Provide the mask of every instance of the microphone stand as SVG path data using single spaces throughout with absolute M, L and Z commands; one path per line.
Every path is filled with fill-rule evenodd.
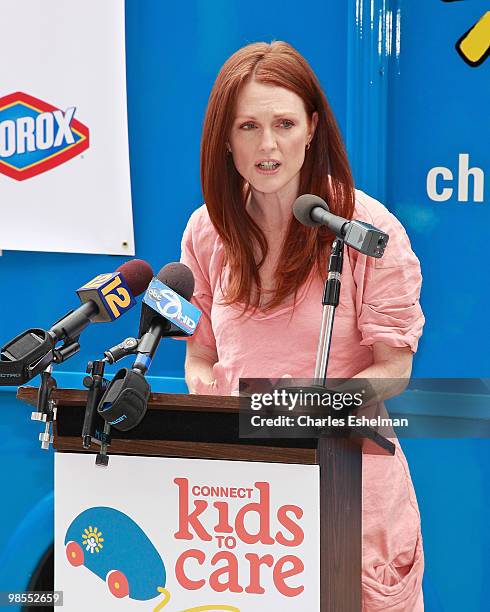
M 344 250 L 344 240 L 340 238 L 336 238 L 332 245 L 332 250 L 329 258 L 328 271 L 328 275 L 325 283 L 322 301 L 323 306 L 322 321 L 317 351 L 316 363 L 314 375 L 315 382 L 325 388 L 326 382 L 329 356 L 330 352 L 334 320 L 335 314 L 335 310 L 339 303 Z
M 45 431 L 39 434 L 39 438 L 42 450 L 48 450 L 53 441 L 53 436 L 51 430 L 52 424 L 56 417 L 57 407 L 56 400 L 52 399 L 52 392 L 57 386 L 55 378 L 52 375 L 52 366 L 50 363 L 41 374 L 41 384 L 38 391 L 37 404 L 37 411 L 31 413 L 31 420 L 37 420 L 45 423 Z
M 107 447 L 111 444 L 110 430 L 101 432 L 97 428 L 94 432 L 95 424 L 95 418 L 97 415 L 97 407 L 103 394 L 107 388 L 109 381 L 104 376 L 104 371 L 107 359 L 98 359 L 87 363 L 87 375 L 83 380 L 83 386 L 88 389 L 87 398 L 87 403 L 85 407 L 85 413 L 82 430 L 82 441 L 83 447 L 88 449 L 93 441 L 101 445 L 101 450 L 95 461 L 97 465 L 107 465 L 107 461 L 102 457 L 100 464 L 98 460 L 100 454 L 107 456 Z
M 83 383 L 88 390 L 82 434 L 82 442 L 85 449 L 90 448 L 92 442 L 100 445 L 100 449 L 96 456 L 96 465 L 103 467 L 109 466 L 108 448 L 111 444 L 111 425 L 98 416 L 97 409 L 101 399 L 110 383 L 104 376 L 105 367 L 107 363 L 111 365 L 130 354 L 134 354 L 138 350 L 139 341 L 134 338 L 127 338 L 126 340 L 107 351 L 103 359 L 88 362 L 86 371 L 88 375 L 84 378 Z M 99 427 L 97 428 L 95 422 L 97 417 Z M 100 427 L 103 423 L 102 431 Z
M 111 443 L 111 434 L 110 436 L 111 426 L 106 421 L 103 427 L 103 431 L 98 433 L 100 441 L 100 450 L 96 457 L 95 465 L 102 467 L 107 467 L 109 462 L 109 458 L 107 452 L 109 447 Z
M 44 370 L 40 373 L 41 382 L 38 393 L 37 402 L 37 410 L 31 413 L 31 419 L 45 423 L 45 431 L 39 434 L 39 439 L 41 443 L 41 449 L 48 450 L 53 442 L 53 437 L 52 428 L 57 415 L 57 401 L 52 398 L 53 391 L 58 387 L 55 379 L 52 375 L 53 367 L 53 362 L 59 364 L 70 357 L 78 351 L 80 347 L 78 342 L 79 336 L 75 338 L 66 338 L 62 346 L 58 348 L 54 348 L 51 356 L 48 352 L 43 359 L 48 359 L 51 361 Z

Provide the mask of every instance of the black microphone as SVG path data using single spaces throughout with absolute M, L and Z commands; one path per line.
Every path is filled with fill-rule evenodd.
M 148 297 L 151 298 L 152 307 L 147 303 L 146 296 L 143 302 L 138 335 L 140 338 L 149 331 L 152 325 L 158 322 L 163 324 L 162 331 L 162 335 L 166 337 L 184 335 L 175 323 L 175 317 L 171 316 L 174 313 L 178 313 L 191 299 L 194 291 L 195 281 L 191 270 L 184 264 L 178 262 L 167 264 L 160 270 L 156 277 L 157 280 L 171 290 L 171 292 L 165 292 L 165 290 L 158 292 L 158 288 L 149 287 L 147 293 Z M 161 297 L 165 297 L 167 301 L 164 309 L 155 310 L 154 306 L 154 302 L 159 302 Z M 183 298 L 185 302 L 181 302 L 180 298 Z
M 92 322 L 114 321 L 136 304 L 134 297 L 142 293 L 147 287 L 153 275 L 151 267 L 143 260 L 131 260 L 122 265 L 113 273 L 99 275 L 77 290 L 82 305 L 66 314 L 48 330 L 37 328 L 30 329 L 20 334 L 3 346 L 0 352 L 0 385 L 20 385 L 26 383 L 46 368 L 51 363 L 61 363 L 80 350 L 79 339 L 81 332 Z M 56 344 L 63 340 L 63 345 L 56 348 Z
M 149 368 L 149 363 L 144 365 L 144 355 L 153 355 L 161 337 L 176 337 L 190 335 L 191 329 L 184 330 L 175 323 L 176 315 L 181 312 L 183 306 L 194 308 L 189 302 L 193 294 L 194 286 L 194 278 L 190 269 L 182 263 L 171 263 L 164 266 L 153 280 L 146 293 L 142 306 L 138 335 L 139 339 L 133 337 L 127 338 L 104 352 L 106 360 L 112 364 L 131 354 L 139 354 L 143 363 L 135 363 L 135 367 L 140 370 Z M 162 299 L 166 300 L 163 308 L 155 306 L 155 303 L 160 303 Z M 166 287 L 159 287 L 157 283 L 163 283 Z
M 197 323 L 192 317 L 198 318 L 195 313 L 200 313 L 190 302 L 194 289 L 194 278 L 190 269 L 182 263 L 171 263 L 163 267 L 150 285 L 145 295 L 140 323 L 139 340 L 130 343 L 128 339 L 105 353 L 107 360 L 113 362 L 125 351 L 124 346 L 129 346 L 127 354 L 137 352 L 137 357 L 131 369 L 123 368 L 115 376 L 99 403 L 98 412 L 107 423 L 122 431 L 127 431 L 137 426 L 146 414 L 147 404 L 151 391 L 145 375 L 150 366 L 162 337 L 189 335 L 193 333 Z
M 356 220 L 348 220 L 333 214 L 329 212 L 329 208 L 326 202 L 317 195 L 305 194 L 297 198 L 293 206 L 293 213 L 296 219 L 304 225 L 312 227 L 327 226 L 339 238 L 343 240 L 345 244 L 366 255 L 377 258 L 382 258 L 389 239 L 388 234 L 367 223 Z
M 172 291 L 167 291 L 149 287 L 148 292 L 148 297 L 158 304 L 163 297 L 167 300 L 164 307 L 156 310 L 143 300 L 139 334 L 141 339 L 138 349 L 138 356 L 133 367 L 140 370 L 144 374 L 149 368 L 161 337 L 167 337 L 189 335 L 176 325 L 175 318 L 182 309 L 185 302 L 189 303 L 194 291 L 195 281 L 191 270 L 184 264 L 178 262 L 168 264 L 161 269 L 157 276 L 157 280 Z
M 65 338 L 78 336 L 91 322 L 106 322 L 115 320 L 136 304 L 134 298 L 144 292 L 148 286 L 153 275 L 153 271 L 150 265 L 142 260 L 135 259 L 127 262 L 122 265 L 113 273 L 99 275 L 78 289 L 77 293 L 82 305 L 75 310 L 70 312 L 52 326 L 50 330 L 55 336 L 58 341 Z

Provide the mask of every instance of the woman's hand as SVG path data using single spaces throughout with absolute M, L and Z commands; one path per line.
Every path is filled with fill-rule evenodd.
M 216 381 L 214 376 L 213 367 L 217 360 L 217 355 L 211 352 L 207 349 L 194 342 L 188 342 L 187 345 L 185 367 L 185 378 L 188 388 L 190 394 L 217 395 Z
M 192 376 L 188 382 L 189 394 L 210 395 L 216 395 L 216 379 L 209 382 L 205 382 L 198 376 Z
M 374 360 L 373 364 L 364 370 L 356 374 L 353 378 L 358 378 L 367 379 L 374 390 L 378 400 L 388 399 L 403 392 L 407 385 L 410 378 L 413 358 L 413 353 L 409 347 L 392 347 L 380 342 L 376 342 L 373 346 L 373 354 Z

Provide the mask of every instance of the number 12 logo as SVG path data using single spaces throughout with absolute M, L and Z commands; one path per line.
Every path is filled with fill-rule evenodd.
M 136 304 L 131 292 L 124 279 L 123 275 L 116 272 L 99 275 L 80 288 L 77 292 L 82 302 L 86 302 L 92 300 L 98 304 L 99 308 L 99 314 L 91 320 L 94 322 L 106 322 L 115 320 Z
M 114 319 L 118 318 L 122 313 L 131 307 L 132 297 L 127 287 L 123 285 L 121 277 L 117 276 L 108 284 L 101 289 L 101 293 L 112 313 Z

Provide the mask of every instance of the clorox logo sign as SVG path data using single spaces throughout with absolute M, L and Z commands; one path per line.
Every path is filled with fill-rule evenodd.
M 76 107 L 70 107 L 63 110 L 39 99 L 22 92 L 16 92 L 0 98 L 0 173 L 19 181 L 31 178 L 54 168 L 78 155 L 89 147 L 89 129 L 75 118 Z

